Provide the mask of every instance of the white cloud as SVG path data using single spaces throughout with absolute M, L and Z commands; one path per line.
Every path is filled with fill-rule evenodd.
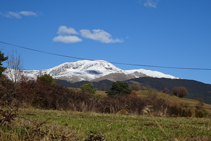
M 103 30 L 99 29 L 95 29 L 91 31 L 86 29 L 81 29 L 83 30 L 80 30 L 80 36 L 90 39 L 99 41 L 103 43 L 113 43 L 122 42 L 125 40 L 119 39 L 113 39 L 111 34 L 108 33 Z M 69 28 L 66 26 L 60 26 L 57 33 L 58 35 L 58 36 L 53 38 L 54 43 L 55 42 L 72 43 L 80 42 L 83 40 L 77 36 L 71 36 L 67 34 L 79 34 L 79 33 L 72 28 L 71 27 Z
M 158 3 L 158 0 L 146 0 L 146 2 L 144 4 L 145 7 L 149 7 L 156 8 Z
M 13 12 L 12 11 L 5 13 L 0 12 L 0 15 L 7 18 L 14 18 L 21 19 L 23 15 L 24 16 L 37 16 L 37 14 L 35 12 L 29 11 Z
M 22 18 L 19 13 L 13 12 L 9 12 L 5 14 L 5 17 L 10 18 L 15 17 L 13 18 L 21 19 Z
M 69 43 L 74 43 L 82 41 L 79 37 L 75 36 L 64 36 L 60 35 L 54 38 L 53 39 L 54 42 L 58 42 Z
M 60 26 L 57 33 L 61 35 L 62 34 L 79 34 L 72 28 L 67 28 L 67 26 Z
M 38 15 L 34 12 L 30 11 L 22 11 L 18 13 L 25 16 L 36 16 Z
M 92 30 L 92 34 L 90 30 L 84 29 L 79 31 L 81 32 L 81 36 L 83 36 L 83 37 L 99 41 L 103 43 L 110 43 L 123 42 L 123 40 L 121 40 L 117 38 L 118 39 L 113 39 L 111 35 L 112 34 L 108 34 L 110 33 L 103 31 L 105 30 L 97 29 Z

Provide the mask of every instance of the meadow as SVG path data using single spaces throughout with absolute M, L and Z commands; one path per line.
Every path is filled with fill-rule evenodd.
M 149 115 L 134 115 L 104 114 L 87 112 L 87 113 L 82 112 L 68 111 L 47 110 L 43 110 L 31 108 L 26 109 L 19 109 L 18 116 L 12 121 L 5 126 L 1 126 L 0 131 L 0 138 L 2 141 L 9 140 L 91 140 L 91 137 L 94 141 L 94 136 L 100 140 L 117 140 L 122 141 L 135 140 L 139 141 L 164 140 L 173 140 L 177 141 L 184 140 L 190 141 L 191 140 L 200 140 L 202 141 L 207 140 L 211 140 L 211 118 L 196 118 L 192 117 L 188 118 L 180 117 L 175 118 L 169 117 L 157 117 Z

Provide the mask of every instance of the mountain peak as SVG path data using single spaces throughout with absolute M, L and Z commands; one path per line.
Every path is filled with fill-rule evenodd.
M 90 71 L 94 70 L 92 71 L 104 72 L 105 74 L 105 71 L 116 71 L 120 72 L 123 71 L 112 64 L 106 61 L 102 60 L 92 60 L 94 61 L 88 60 L 79 60 L 81 61 L 73 62 L 67 62 L 53 68 L 50 70 L 57 70 L 59 69 L 63 71 L 65 70 L 79 72 Z

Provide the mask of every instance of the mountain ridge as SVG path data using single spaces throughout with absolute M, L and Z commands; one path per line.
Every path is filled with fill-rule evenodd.
M 39 76 L 44 74 L 48 74 L 52 76 L 55 80 L 56 79 L 66 80 L 70 82 L 87 81 L 98 81 L 106 79 L 113 81 L 122 81 L 134 78 L 145 77 L 165 78 L 178 79 L 180 78 L 174 76 L 162 73 L 161 72 L 142 69 L 127 70 L 123 70 L 106 61 L 102 60 L 96 60 L 92 61 L 88 60 L 79 60 L 81 61 L 71 62 L 67 62 L 46 70 L 28 70 L 30 71 L 24 70 L 23 69 L 22 74 L 30 78 L 35 79 Z M 10 77 L 6 74 L 8 74 L 9 70 L 7 70 L 3 73 Z

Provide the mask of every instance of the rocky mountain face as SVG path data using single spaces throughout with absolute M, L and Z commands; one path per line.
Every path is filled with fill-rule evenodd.
M 122 70 L 119 68 L 108 62 L 101 60 L 90 61 L 88 60 L 83 60 L 81 61 L 64 63 L 58 66 L 54 67 L 50 69 L 42 70 L 34 70 L 28 71 L 26 70 L 22 71 L 22 75 L 26 76 L 32 79 L 36 79 L 38 75 L 39 76 L 44 74 L 48 74 L 52 76 L 53 78 L 58 79 L 64 80 L 74 83 L 72 82 L 87 81 L 98 81 L 108 79 L 106 80 L 117 81 L 122 81 L 134 78 L 145 77 L 163 78 L 178 79 L 178 78 L 171 75 L 166 74 L 156 71 L 146 70 L 142 69 L 130 70 Z M 10 70 L 7 70 L 3 73 L 9 77 L 10 75 L 9 74 Z

